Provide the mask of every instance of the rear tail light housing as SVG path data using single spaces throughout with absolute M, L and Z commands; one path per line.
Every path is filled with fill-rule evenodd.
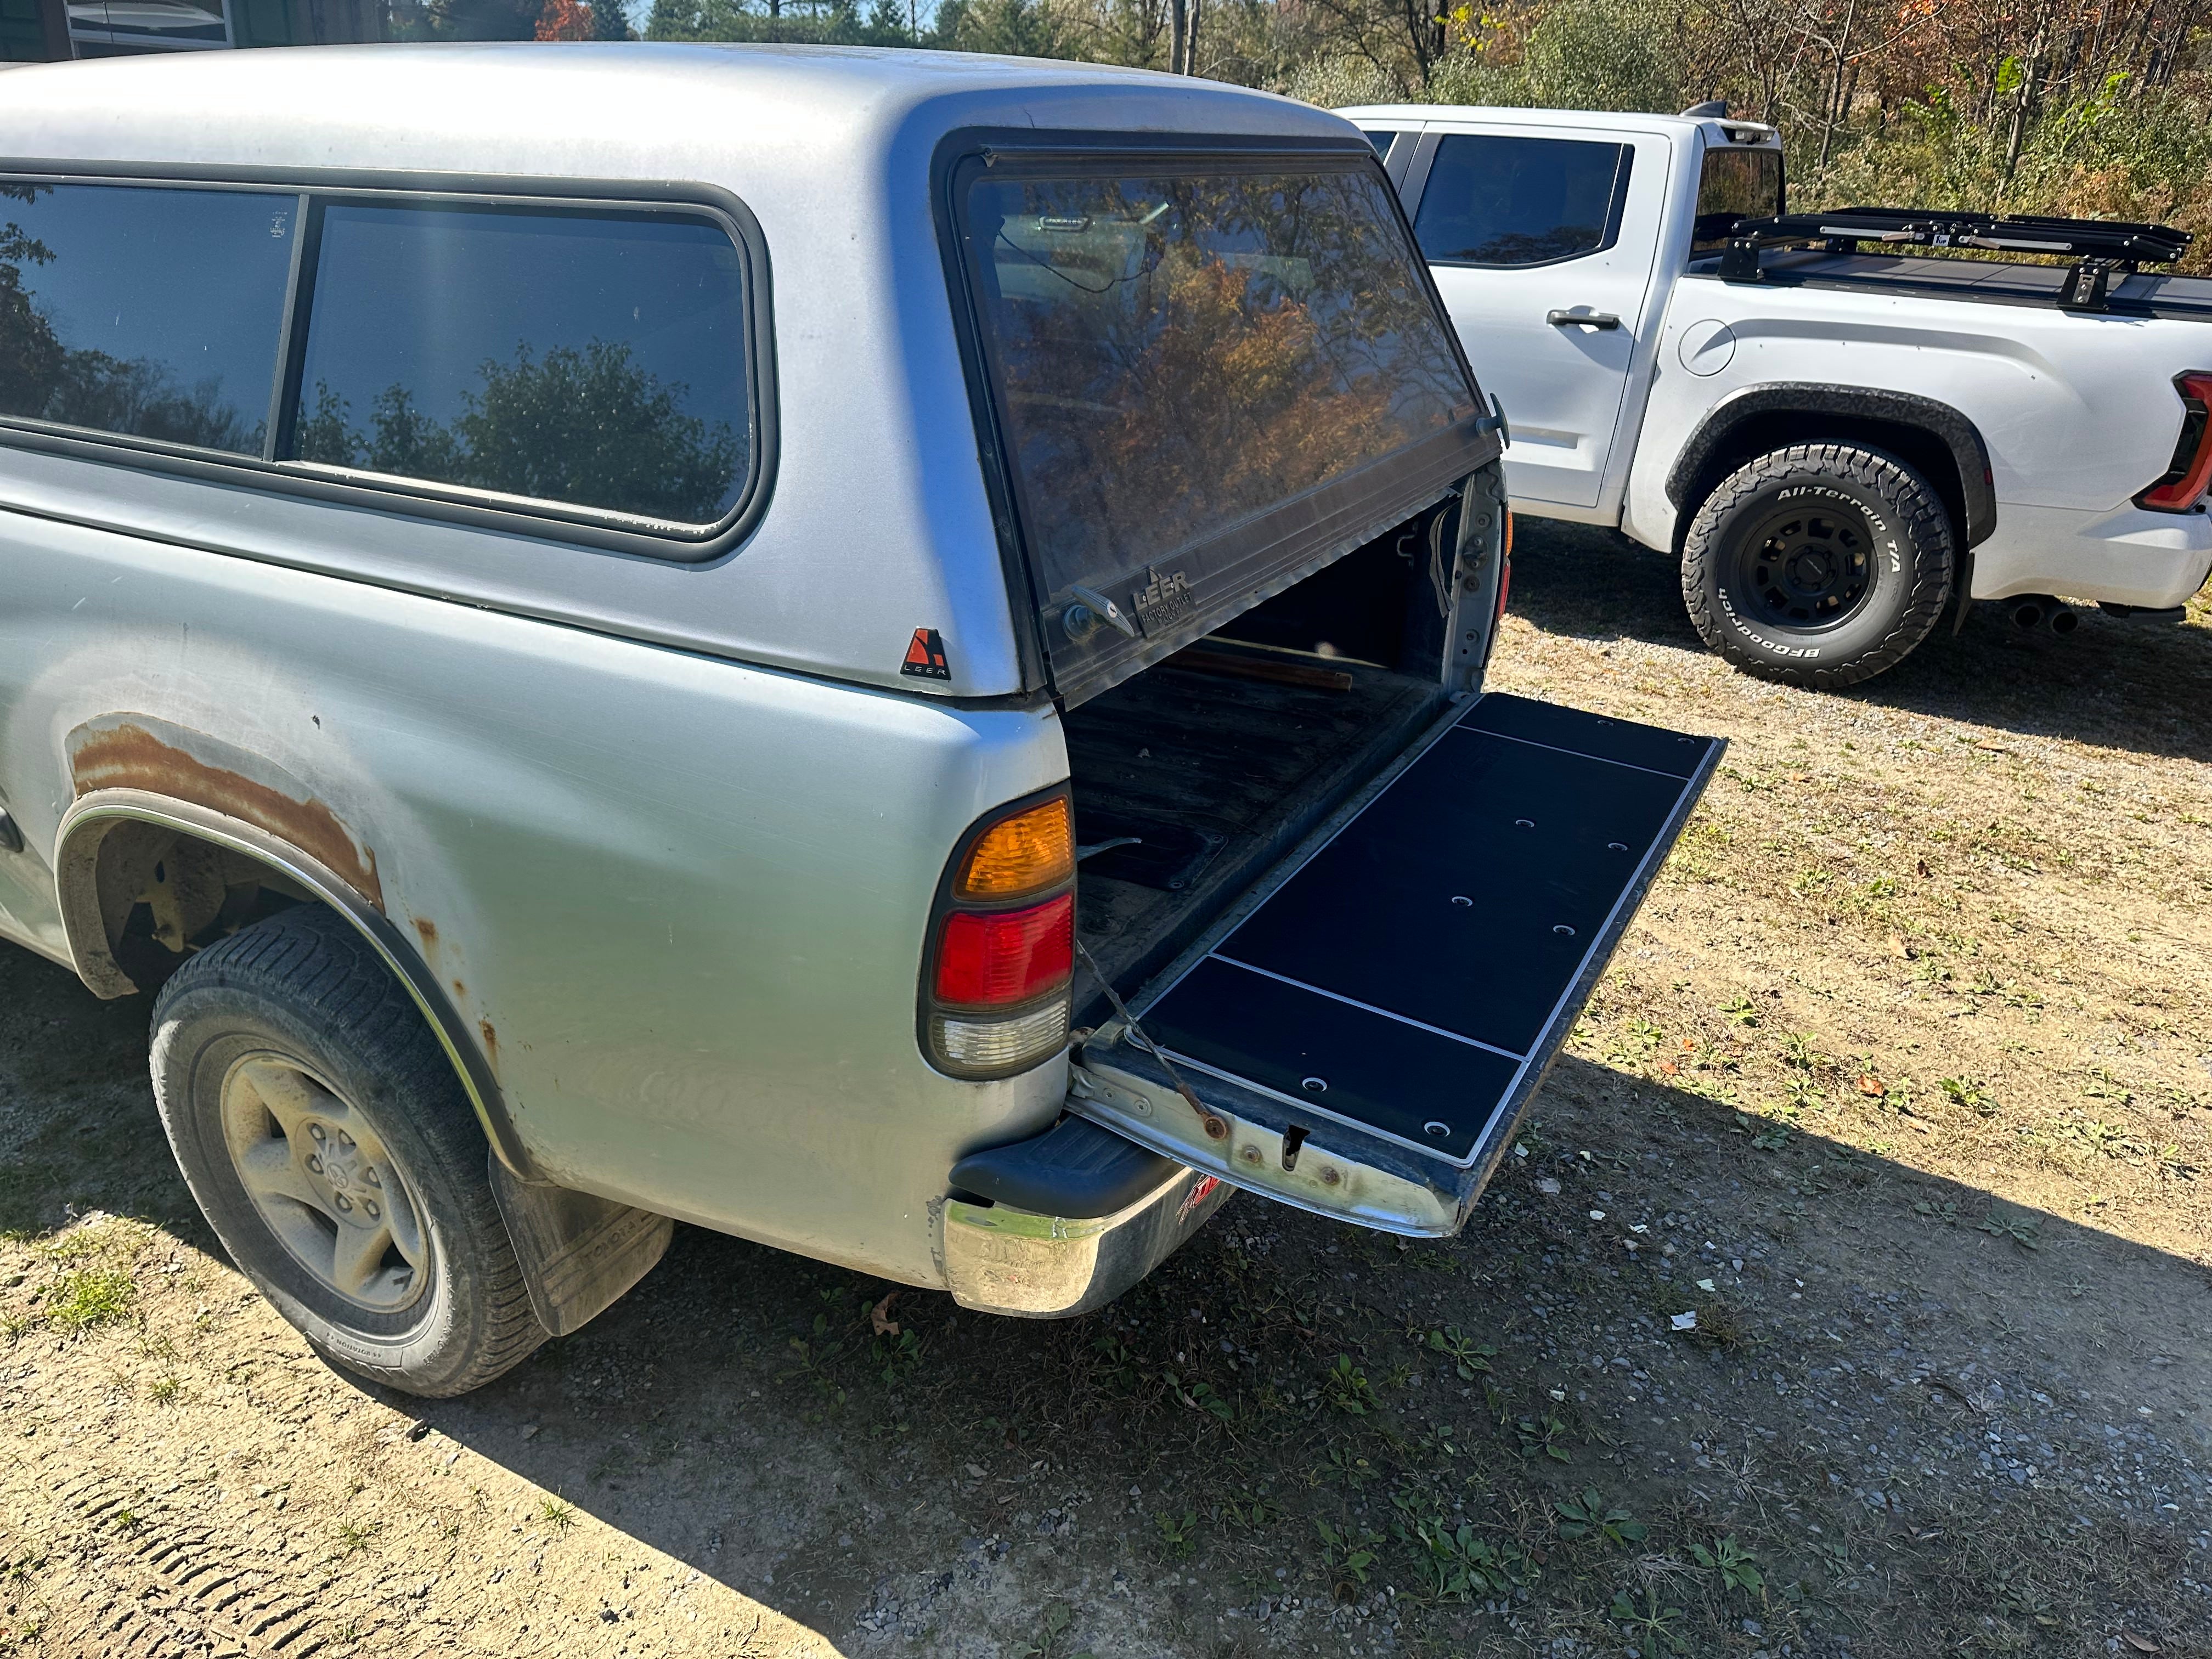
M 2173 383 L 2185 410 L 2182 428 L 2167 473 L 2136 499 L 2138 506 L 2153 510 L 2179 513 L 2197 509 L 2212 487 L 2212 372 L 2197 371 L 2178 375 Z
M 932 1065 L 951 1076 L 980 1080 L 1015 1075 L 1060 1053 L 1066 1041 L 1074 949 L 1074 844 L 1069 798 L 1063 788 L 995 810 L 969 829 L 950 859 L 932 916 L 921 983 L 921 1039 Z

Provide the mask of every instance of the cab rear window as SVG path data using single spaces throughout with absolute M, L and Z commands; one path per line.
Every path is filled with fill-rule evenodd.
M 1710 149 L 1702 162 L 1697 212 L 1692 235 L 1693 252 L 1722 247 L 1739 220 L 1776 216 L 1784 211 L 1782 152 L 1775 149 Z
M 961 198 L 988 356 L 1022 508 L 1024 537 L 1043 594 L 1123 575 L 1181 552 L 1193 553 L 1267 509 L 1328 486 L 1449 428 L 1473 409 L 1473 391 L 1402 228 L 1380 168 L 1366 162 L 1297 171 L 1226 164 L 1218 172 L 1107 165 L 1006 178 L 996 167 L 976 173 Z

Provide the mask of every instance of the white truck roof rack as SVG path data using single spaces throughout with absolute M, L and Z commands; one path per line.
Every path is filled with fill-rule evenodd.
M 2164 225 L 2051 216 L 1863 207 L 1739 221 L 1732 231 L 1717 273 L 1724 282 L 1763 281 L 1759 254 L 1767 248 L 1820 244 L 1838 253 L 1856 252 L 1863 244 L 1984 249 L 1998 252 L 2071 256 L 2079 260 L 2057 293 L 2057 304 L 2064 310 L 2105 311 L 2113 272 L 2133 273 L 2142 263 L 2170 263 L 2181 258 L 2193 240 L 2191 233 Z

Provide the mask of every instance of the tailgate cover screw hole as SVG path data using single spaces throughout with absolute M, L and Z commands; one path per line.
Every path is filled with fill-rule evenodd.
M 1425 1124 L 1425 1133 L 1432 1137 L 1440 1139 L 1448 1139 L 1451 1133 L 1451 1126 L 1446 1122 L 1431 1120 Z
M 1473 901 L 1471 897 L 1464 896 L 1454 896 L 1451 900 L 1452 905 L 1459 907 L 1472 907 Z
M 1302 1080 L 1302 1087 L 1308 1091 L 1316 1093 L 1325 1092 L 1328 1085 L 1326 1079 L 1317 1077 L 1307 1077 Z
M 1626 853 L 1630 849 L 1626 843 L 1613 842 L 1608 843 L 1608 849 L 1619 853 Z
M 1557 934 L 1568 937 L 1574 937 L 1576 931 L 1572 927 L 1565 924 L 1559 924 L 1555 926 L 1553 931 Z
M 1519 818 L 1515 821 L 1516 827 L 1527 829 L 1534 827 L 1534 821 L 1525 818 Z

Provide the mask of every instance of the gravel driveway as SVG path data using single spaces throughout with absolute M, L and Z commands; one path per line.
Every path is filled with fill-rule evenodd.
M 0 950 L 0 1654 L 948 1655 L 988 1659 L 1174 1655 L 1840 1655 L 2212 1653 L 2212 612 L 2177 629 L 2088 617 L 2071 640 L 2016 639 L 1987 613 L 1857 693 L 1820 697 L 1738 677 L 1695 647 L 1665 562 L 1597 534 L 1525 526 L 1496 686 L 1731 738 L 1726 765 L 1465 1236 L 1407 1245 L 1241 1198 L 1164 1272 L 1111 1310 L 1064 1325 L 1000 1322 L 797 1258 L 689 1229 L 638 1293 L 478 1395 L 433 1406 L 369 1391 L 321 1367 L 222 1260 L 171 1165 L 146 1086 L 143 1000 L 101 1005 L 52 963 Z

